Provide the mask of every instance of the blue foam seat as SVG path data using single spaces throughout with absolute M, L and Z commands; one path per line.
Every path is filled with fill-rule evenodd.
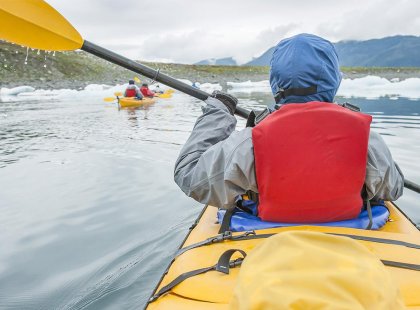
M 230 226 L 230 230 L 234 232 L 265 229 L 281 227 L 309 225 L 320 226 L 326 226 L 343 227 L 361 229 L 366 229 L 369 223 L 369 219 L 368 212 L 365 210 L 360 213 L 358 217 L 354 219 L 334 222 L 322 223 L 312 223 L 314 224 L 307 223 L 303 224 L 297 223 L 282 223 L 262 221 L 259 217 L 248 213 L 238 209 L 239 210 L 232 215 Z M 376 230 L 384 226 L 388 219 L 389 215 L 388 209 L 383 205 L 372 206 L 372 216 L 373 224 L 371 229 Z M 219 223 L 221 223 L 225 214 L 226 210 L 219 210 L 217 214 Z

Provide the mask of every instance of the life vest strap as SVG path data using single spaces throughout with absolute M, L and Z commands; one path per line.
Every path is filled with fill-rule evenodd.
M 235 207 L 232 208 L 228 209 L 227 209 L 224 217 L 221 224 L 220 228 L 218 232 L 219 234 L 224 232 L 229 231 L 230 227 L 231 218 L 235 212 Z
M 373 225 L 373 221 L 372 210 L 371 205 L 369 199 L 367 199 L 366 202 L 366 206 L 368 214 L 369 222 L 367 228 L 366 226 L 366 230 L 371 230 Z

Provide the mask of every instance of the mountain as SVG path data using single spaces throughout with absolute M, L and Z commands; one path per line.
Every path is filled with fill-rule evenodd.
M 249 62 L 244 65 L 251 66 L 266 66 L 270 65 L 270 61 L 275 48 L 276 47 L 272 47 L 269 49 L 260 56 L 255 58 Z
M 364 67 L 420 67 L 420 37 L 414 36 L 401 36 L 396 36 L 379 39 L 375 39 L 363 41 L 342 41 L 334 43 L 339 57 L 341 66 Z M 272 47 L 260 56 L 245 64 L 253 66 L 269 66 L 274 47 Z
M 340 60 L 341 66 L 360 66 L 371 67 L 375 66 L 380 67 L 420 67 L 420 37 L 412 36 L 394 36 L 381 39 L 376 39 L 364 41 L 343 41 L 335 44 Z
M 225 57 L 227 58 L 223 58 L 217 59 L 213 58 L 200 61 L 196 63 L 193 64 L 195 65 L 219 65 L 232 66 L 236 66 L 237 64 L 237 62 L 231 57 Z

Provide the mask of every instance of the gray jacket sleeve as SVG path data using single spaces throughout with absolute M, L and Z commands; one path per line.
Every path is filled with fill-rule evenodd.
M 404 182 L 404 176 L 397 164 L 394 162 L 390 151 L 383 139 L 379 134 L 371 130 L 370 132 L 368 152 L 368 157 L 365 181 L 366 188 L 369 199 L 380 199 L 393 201 L 398 199 L 403 194 Z
M 254 157 L 252 139 L 252 128 L 246 128 L 240 131 L 234 131 L 236 124 L 236 120 L 222 103 L 212 97 L 206 101 L 207 106 L 203 108 L 203 114 L 199 117 L 189 138 L 180 153 L 175 166 L 175 181 L 187 195 L 202 203 L 224 208 L 232 207 L 236 196 L 243 194 L 248 190 L 258 193 L 255 171 Z M 402 194 L 403 190 L 403 176 L 400 170 L 393 160 L 390 152 L 384 141 L 380 135 L 371 131 L 369 140 L 367 169 L 365 183 L 369 199 L 397 200 Z
M 236 196 L 245 193 L 248 189 L 257 192 L 255 175 L 251 128 L 247 128 L 241 131 L 234 131 L 236 124 L 236 118 L 230 114 L 225 106 L 218 99 L 210 98 L 206 100 L 207 105 L 203 109 L 203 114 L 199 117 L 189 138 L 180 153 L 175 165 L 175 181 L 183 191 L 187 195 L 202 203 L 224 208 L 232 208 Z

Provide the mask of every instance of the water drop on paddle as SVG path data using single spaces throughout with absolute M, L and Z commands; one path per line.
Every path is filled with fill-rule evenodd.
M 45 52 L 44 59 L 44 66 L 42 67 L 46 68 L 47 67 L 46 62 L 47 56 L 47 52 Z
M 56 50 L 55 52 L 54 50 L 53 55 L 55 57 Z
M 29 47 L 27 47 L 26 55 L 25 62 L 24 61 L 25 65 L 27 65 L 28 54 L 29 52 Z
M 40 55 L 40 50 L 38 48 L 37 55 Z

